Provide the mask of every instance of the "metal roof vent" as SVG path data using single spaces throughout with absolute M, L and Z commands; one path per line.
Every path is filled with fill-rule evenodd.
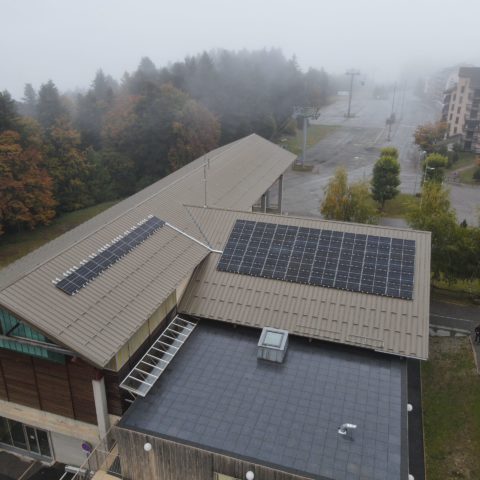
M 287 351 L 288 343 L 288 331 L 267 327 L 263 327 L 261 335 L 258 344 L 257 358 L 266 360 L 277 363 L 283 363 Z

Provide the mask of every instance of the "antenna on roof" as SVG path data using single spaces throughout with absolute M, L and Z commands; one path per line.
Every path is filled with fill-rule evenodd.
M 204 167 L 204 208 L 208 207 L 207 206 L 207 164 L 209 167 L 209 161 L 208 156 L 205 160 Z

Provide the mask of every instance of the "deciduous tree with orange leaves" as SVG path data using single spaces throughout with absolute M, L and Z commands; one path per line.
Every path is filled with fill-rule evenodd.
M 40 149 L 33 145 L 22 148 L 20 134 L 14 131 L 7 130 L 0 133 L 0 233 L 17 230 L 26 227 L 32 229 L 38 224 L 48 224 L 55 215 L 55 203 L 52 190 L 52 180 L 43 166 L 43 159 Z

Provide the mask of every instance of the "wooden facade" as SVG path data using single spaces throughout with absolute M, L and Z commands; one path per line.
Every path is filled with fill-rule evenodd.
M 256 478 L 264 480 L 303 480 L 310 478 L 289 473 L 217 453 L 137 432 L 119 427 L 115 427 L 114 435 L 117 441 L 123 480 L 214 480 L 214 474 L 218 473 L 232 477 L 236 479 L 244 480 L 247 471 L 253 471 Z M 152 450 L 147 452 L 143 449 L 146 442 L 152 444 Z
M 79 358 L 66 356 L 64 364 L 55 362 L 0 347 L 0 399 L 16 403 L 92 424 L 97 424 L 96 412 L 93 393 L 92 380 L 104 377 L 107 397 L 107 405 L 109 414 L 121 416 L 125 412 L 129 405 L 125 400 L 129 395 L 120 389 L 119 385 L 122 380 L 148 349 L 164 328 L 169 320 L 175 313 L 175 308 L 160 323 L 155 330 L 122 368 L 119 372 L 107 370 L 101 371 Z
M 92 379 L 98 378 L 99 371 L 78 358 L 74 359 L 67 357 L 65 365 L 5 349 L 0 349 L 0 398 L 5 400 L 89 423 L 96 424 L 96 417 L 92 383 Z

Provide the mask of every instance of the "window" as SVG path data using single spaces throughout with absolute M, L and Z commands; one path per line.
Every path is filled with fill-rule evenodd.
M 465 91 L 465 86 L 462 86 L 461 89 L 461 90 L 462 95 Z
M 48 343 L 48 339 L 43 335 L 20 322 L 6 311 L 0 308 L 0 334 L 5 336 L 7 335 L 45 342 Z M 64 363 L 65 359 L 64 356 L 58 353 L 50 351 L 44 348 L 20 343 L 8 340 L 0 339 L 0 348 L 7 349 L 50 360 L 60 363 Z
M 458 124 L 459 122 L 459 117 L 457 116 L 455 120 L 455 124 Z
M 457 109 L 457 114 L 460 114 L 461 110 L 461 106 L 460 105 Z
M 450 122 L 451 121 L 453 117 L 453 113 L 451 113 L 449 117 Z
M 24 424 L 20 422 L 2 417 L 0 417 L 0 445 L 22 450 L 28 452 L 34 456 L 38 456 L 51 459 L 52 457 L 49 435 L 47 431 L 35 428 Z
M 456 99 L 456 93 L 454 93 L 452 100 L 455 101 Z
M 453 134 L 457 134 L 457 127 L 454 127 Z

